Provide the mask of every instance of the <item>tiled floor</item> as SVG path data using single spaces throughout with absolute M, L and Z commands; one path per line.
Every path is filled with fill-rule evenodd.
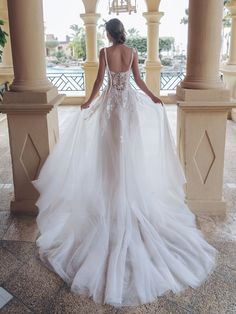
M 186 313 L 227 314 L 236 313 L 236 160 L 236 124 L 228 120 L 227 127 L 227 138 L 225 156 L 224 195 L 228 205 L 228 211 L 225 219 L 215 217 L 199 216 L 198 220 L 199 226 L 204 233 L 209 242 L 213 244 L 220 252 L 217 269 L 203 285 L 195 290 L 190 288 L 179 295 L 169 294 L 159 298 L 153 303 L 133 308 L 116 309 L 108 305 L 101 306 L 96 304 L 91 300 L 71 293 L 69 288 L 57 275 L 46 268 L 38 258 L 35 243 L 38 233 L 37 225 L 34 217 L 15 217 L 10 214 L 9 207 L 10 200 L 13 196 L 13 188 L 6 119 L 0 123 L 0 234 L 0 287 L 0 307 L 2 302 L 8 302 L 0 309 L 1 313 L 50 313 L 109 314 L 137 314 L 146 313 L 155 314 Z M 68 115 L 73 114 L 74 107 L 59 107 L 59 120 L 61 133 L 63 130 L 63 124 Z M 176 105 L 167 105 L 168 116 L 173 132 L 175 132 L 176 124 Z M 6 292 L 10 293 L 11 299 L 7 300 Z

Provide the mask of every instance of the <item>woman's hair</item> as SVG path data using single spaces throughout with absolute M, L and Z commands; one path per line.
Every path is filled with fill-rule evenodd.
M 117 43 L 123 44 L 125 42 L 126 38 L 126 36 L 124 26 L 122 22 L 118 19 L 116 18 L 112 18 L 114 19 L 110 19 L 109 21 L 105 23 L 105 28 L 106 30 L 111 36 L 115 41 Z

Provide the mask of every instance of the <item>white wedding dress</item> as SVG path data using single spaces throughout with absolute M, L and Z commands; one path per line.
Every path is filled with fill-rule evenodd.
M 169 127 L 165 105 L 156 104 L 146 95 L 133 89 L 129 82 L 131 67 L 127 72 L 112 73 L 106 61 L 109 80 L 107 87 L 88 109 L 79 110 L 67 121 L 64 132 L 43 165 L 38 178 L 31 182 L 40 194 L 36 204 L 39 210 L 37 219 L 40 235 L 36 241 L 41 259 L 48 267 L 57 273 L 71 287 L 71 291 L 92 297 L 95 302 L 111 304 L 115 306 L 136 305 L 153 301 L 157 297 L 170 290 L 176 293 L 190 286 L 194 288 L 198 286 L 209 277 L 216 265 L 217 250 L 206 242 L 201 231 L 197 228 L 194 215 L 186 205 L 183 185 L 186 181 L 184 173 L 176 152 L 175 144 Z

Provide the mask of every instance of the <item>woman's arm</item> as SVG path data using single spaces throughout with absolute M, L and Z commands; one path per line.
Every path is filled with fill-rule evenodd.
M 163 106 L 163 103 L 160 98 L 159 98 L 152 93 L 148 88 L 143 80 L 141 79 L 138 64 L 138 55 L 137 50 L 134 54 L 134 58 L 132 66 L 133 76 L 134 74 L 134 79 L 138 87 L 153 100 L 153 102 L 157 103 L 161 103 Z
M 93 87 L 91 94 L 88 100 L 83 104 L 81 106 L 82 109 L 87 108 L 88 108 L 100 89 L 101 86 L 104 78 L 105 70 L 105 62 L 104 53 L 104 49 L 103 47 L 100 51 L 99 58 L 99 66 L 97 76 L 95 81 Z

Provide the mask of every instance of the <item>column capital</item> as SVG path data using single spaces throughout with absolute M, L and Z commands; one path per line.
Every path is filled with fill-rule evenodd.
M 161 18 L 164 14 L 164 12 L 157 11 L 155 12 L 143 12 L 143 14 L 142 14 L 145 19 L 146 17 L 147 23 L 160 23 L 160 20 Z
M 86 26 L 91 24 L 92 25 L 96 25 L 97 23 L 97 22 L 101 16 L 101 14 L 95 13 L 83 13 L 85 14 L 80 14 L 80 16 L 84 22 L 84 23 Z

